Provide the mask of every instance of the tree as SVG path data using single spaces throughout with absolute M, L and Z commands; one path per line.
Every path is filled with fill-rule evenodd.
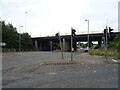
M 120 39 L 120 34 L 117 34 L 115 38 L 114 37 L 113 41 L 109 42 L 108 47 L 114 49 L 120 49 L 119 45 Z
M 116 42 L 116 47 L 119 54 L 120 54 L 120 34 L 119 34 L 114 38 L 114 42 Z
M 116 42 L 120 41 L 120 34 L 117 34 L 115 38 L 114 39 L 115 43 Z
M 5 42 L 6 44 L 5 48 L 10 49 L 17 49 L 18 51 L 19 45 L 19 35 L 21 35 L 21 48 L 25 50 L 28 50 L 33 48 L 32 41 L 32 40 L 29 34 L 28 33 L 24 33 L 22 34 L 18 33 L 16 28 L 14 27 L 13 26 L 13 25 L 9 23 L 7 24 L 5 24 L 5 21 L 1 21 L 2 23 L 2 42 Z
M 21 48 L 24 50 L 28 50 L 33 48 L 32 40 L 29 34 L 28 33 L 24 33 L 22 34 L 21 35 Z
M 5 42 L 6 44 L 6 48 L 10 48 L 9 49 L 13 48 L 17 49 L 18 47 L 18 38 L 19 40 L 18 35 L 19 35 L 15 27 L 14 28 L 12 24 L 9 24 L 5 25 L 5 21 L 2 21 L 2 42 Z

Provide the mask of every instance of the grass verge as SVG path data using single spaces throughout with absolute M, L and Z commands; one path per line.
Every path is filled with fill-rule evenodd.
M 105 49 L 93 49 L 89 51 L 89 54 L 92 55 L 101 56 L 105 56 L 106 54 L 106 53 Z M 117 50 L 108 50 L 107 52 L 108 56 L 113 57 L 119 59 L 120 59 L 120 53 L 117 52 Z

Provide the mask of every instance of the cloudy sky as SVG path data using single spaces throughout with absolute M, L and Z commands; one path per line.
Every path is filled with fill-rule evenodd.
M 71 26 L 72 27 L 77 31 L 76 33 L 78 34 L 83 33 L 87 33 L 87 22 L 85 22 L 85 19 L 89 19 L 90 23 L 90 33 L 93 32 L 103 32 L 103 31 L 107 24 L 109 27 L 116 29 L 118 28 L 118 1 L 120 0 L 0 0 L 0 16 L 1 20 L 5 20 L 7 24 L 8 22 L 11 23 L 12 23 L 14 27 L 16 27 L 19 32 L 19 26 L 23 25 L 23 28 L 21 28 L 21 32 L 25 32 L 25 24 L 26 26 L 26 30 L 32 37 L 39 36 L 55 35 L 55 33 L 59 32 L 64 35 L 66 34 L 70 34 L 71 30 Z M 26 25 L 25 22 L 25 15 L 26 17 Z M 24 13 L 27 12 L 29 13 Z

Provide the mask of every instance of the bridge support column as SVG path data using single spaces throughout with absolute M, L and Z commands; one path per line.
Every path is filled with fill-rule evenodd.
M 44 42 L 43 46 L 44 52 L 46 48 L 46 42 Z
M 50 44 L 49 43 L 50 47 L 50 51 L 54 50 L 52 49 L 53 45 L 52 41 L 49 42 Z
M 38 49 L 38 42 L 39 41 L 35 40 L 35 48 Z
M 45 51 L 49 51 L 49 41 L 43 41 L 42 47 L 43 45 L 42 49 Z
M 70 41 L 67 41 L 65 44 L 65 50 L 67 51 L 71 51 L 71 45 Z
M 63 38 L 63 51 L 65 51 L 65 38 Z
M 39 49 L 42 50 L 42 42 L 39 42 Z

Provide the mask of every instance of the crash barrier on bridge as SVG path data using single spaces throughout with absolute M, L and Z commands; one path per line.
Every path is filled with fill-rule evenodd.
M 102 33 L 103 33 L 103 30 L 93 30 L 89 31 L 89 34 Z M 47 37 L 56 36 L 54 34 L 50 34 L 48 35 L 41 35 L 43 36 L 39 35 L 33 35 L 33 37 Z M 81 32 L 76 32 L 77 36 L 79 34 L 88 34 L 88 31 L 85 31 Z M 61 35 L 71 35 L 71 33 L 61 33 Z M 113 32 L 118 32 L 118 29 L 114 29 Z

